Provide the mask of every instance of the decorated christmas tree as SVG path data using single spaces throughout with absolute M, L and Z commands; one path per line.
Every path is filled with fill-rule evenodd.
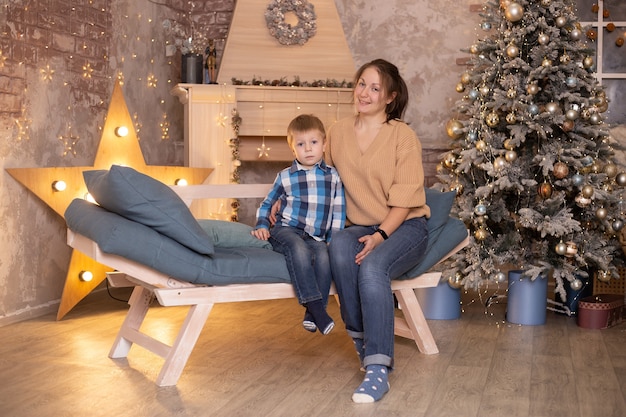
M 450 280 L 466 287 L 476 287 L 487 280 L 503 282 L 508 268 L 521 269 L 529 279 L 552 276 L 556 281 L 556 291 L 564 295 L 567 284 L 576 291 L 592 273 L 603 281 L 619 278 L 617 268 L 622 262 L 622 251 L 618 236 L 624 224 L 622 193 L 626 180 L 624 169 L 614 159 L 616 145 L 609 135 L 609 127 L 604 121 L 608 103 L 604 92 L 594 76 L 595 58 L 584 28 L 577 19 L 575 5 L 568 0 L 502 0 L 486 2 L 482 11 L 481 34 L 486 34 L 469 47 L 470 61 L 455 90 L 461 95 L 446 126 L 447 134 L 451 139 L 450 150 L 443 156 L 438 177 L 445 187 L 457 192 L 455 211 L 471 231 L 471 245 L 455 258 L 447 273 Z

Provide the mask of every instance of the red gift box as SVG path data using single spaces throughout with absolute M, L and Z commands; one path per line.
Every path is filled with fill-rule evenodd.
M 591 329 L 604 329 L 615 325 L 621 323 L 624 306 L 624 296 L 615 294 L 599 294 L 587 297 L 579 299 L 578 306 L 577 324 L 581 327 Z

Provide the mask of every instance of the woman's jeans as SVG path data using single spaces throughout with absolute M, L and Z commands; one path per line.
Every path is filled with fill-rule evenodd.
M 293 227 L 276 225 L 271 229 L 269 241 L 272 245 L 274 250 L 285 256 L 287 268 L 293 285 L 300 304 L 305 304 L 312 301 L 321 300 L 326 307 L 332 279 L 327 243 L 323 241 L 317 241 L 303 231 Z
M 393 367 L 394 339 L 394 303 L 391 287 L 391 280 L 400 276 L 418 264 L 424 255 L 428 244 L 428 233 L 426 219 L 422 217 L 407 220 L 394 232 L 363 259 L 361 266 L 355 263 L 355 255 L 362 250 L 363 244 L 357 240 L 362 236 L 371 234 L 376 230 L 376 226 L 351 226 L 339 231 L 334 232 L 329 247 L 331 270 L 338 292 L 342 317 L 349 335 L 354 339 L 363 339 L 365 347 L 363 366 L 375 364 Z

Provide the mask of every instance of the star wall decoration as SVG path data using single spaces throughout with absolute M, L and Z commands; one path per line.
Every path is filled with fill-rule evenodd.
M 176 180 L 184 178 L 188 184 L 202 184 L 214 169 L 210 168 L 196 168 L 173 166 L 150 166 L 146 165 L 133 124 L 133 120 L 130 115 L 123 95 L 120 83 L 116 81 L 93 166 L 40 168 L 7 168 L 8 173 L 32 192 L 62 217 L 73 199 L 87 197 L 87 191 L 83 176 L 84 171 L 98 169 L 109 169 L 113 164 L 131 167 L 166 184 L 174 185 Z M 98 263 L 80 252 L 73 250 L 57 316 L 57 320 L 61 319 L 77 304 L 106 278 L 106 272 L 113 270 Z M 90 271 L 94 278 L 90 281 L 83 281 L 78 278 L 81 271 Z M 58 184 L 61 180 L 66 186 L 63 191 L 55 191 L 52 184 Z M 127 135 L 119 135 L 118 127 L 127 127 Z

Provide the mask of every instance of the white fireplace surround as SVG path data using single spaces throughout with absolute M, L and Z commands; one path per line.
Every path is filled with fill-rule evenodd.
M 352 90 L 344 88 L 255 86 L 242 85 L 178 84 L 171 92 L 184 106 L 184 158 L 186 167 L 209 167 L 215 169 L 205 183 L 214 184 L 226 184 L 230 182 L 235 165 L 243 161 L 290 161 L 294 156 L 286 144 L 286 131 L 289 123 L 297 114 L 313 114 L 320 118 L 327 128 L 336 121 L 353 113 Z M 215 218 L 226 218 L 229 211 L 224 201 L 211 203 L 207 201 L 203 209 L 195 208 L 194 213 Z M 230 141 L 235 135 L 232 124 L 233 109 L 236 109 L 242 119 L 239 130 L 239 159 L 234 161 Z M 267 154 L 260 150 L 263 142 L 268 149 Z

